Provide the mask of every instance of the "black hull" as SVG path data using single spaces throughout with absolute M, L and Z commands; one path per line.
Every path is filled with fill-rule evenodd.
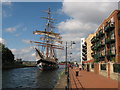
M 38 68 L 41 70 L 53 70 L 59 68 L 58 64 L 54 62 L 52 62 L 45 60 L 39 60 L 38 62 L 40 63 L 37 63 Z

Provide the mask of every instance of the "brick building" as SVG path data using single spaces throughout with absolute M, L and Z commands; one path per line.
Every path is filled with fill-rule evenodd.
M 87 55 L 87 58 L 85 58 L 88 62 L 91 58 L 90 55 L 92 56 L 95 62 L 101 62 L 106 63 L 110 61 L 111 62 L 116 63 L 120 63 L 120 10 L 114 10 L 108 18 L 104 20 L 100 26 L 99 26 L 97 30 L 94 34 L 94 37 L 93 38 L 89 38 L 90 36 L 90 35 L 85 39 L 87 40 L 86 43 L 88 42 L 90 45 L 88 45 L 87 49 L 89 48 L 91 50 L 86 50 L 87 52 L 88 53 L 84 53 Z M 83 44 L 83 48 L 85 47 Z M 87 39 L 88 37 L 89 39 L 89 40 Z M 91 43 L 89 42 L 90 40 L 91 42 Z M 91 46 L 91 49 L 89 47 Z M 85 50 L 85 49 L 83 50 L 84 52 Z M 82 55 L 86 56 L 84 54 Z M 91 51 L 92 49 L 92 53 Z
M 104 62 L 104 63 L 106 62 L 107 64 L 108 61 L 118 63 L 120 63 L 120 10 L 116 10 L 114 11 L 113 11 L 111 15 L 106 19 L 102 22 L 102 24 L 97 28 L 99 29 L 95 32 L 96 34 L 97 35 L 93 37 L 91 41 L 92 45 L 93 44 L 91 48 L 92 48 L 94 56 L 93 54 L 93 57 L 96 62 Z

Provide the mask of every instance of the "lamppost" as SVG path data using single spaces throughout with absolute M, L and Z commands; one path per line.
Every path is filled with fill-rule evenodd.
M 67 75 L 67 40 L 66 43 L 66 55 L 65 59 L 66 63 L 65 72 Z
M 67 54 L 67 47 L 68 49 L 67 44 L 67 40 L 66 43 L 66 55 L 65 59 L 66 63 L 65 71 L 66 75 L 68 71 L 68 67 Z M 72 44 L 77 44 L 73 41 L 71 41 L 71 50 L 72 48 Z

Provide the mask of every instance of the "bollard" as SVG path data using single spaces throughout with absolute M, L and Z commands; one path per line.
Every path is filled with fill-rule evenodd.
M 76 76 L 78 76 L 79 71 L 76 71 Z

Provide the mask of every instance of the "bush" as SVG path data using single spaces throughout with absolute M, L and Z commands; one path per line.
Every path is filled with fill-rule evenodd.
M 91 64 L 91 67 L 94 68 L 94 64 L 95 63 Z
M 113 71 L 117 73 L 120 73 L 120 64 L 113 64 Z

